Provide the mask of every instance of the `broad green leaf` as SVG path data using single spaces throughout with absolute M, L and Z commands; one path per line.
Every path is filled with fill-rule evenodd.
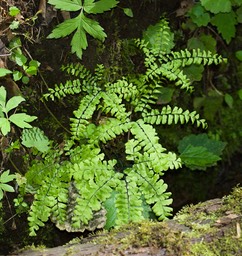
M 231 10 L 231 1 L 229 0 L 201 0 L 201 5 L 204 6 L 205 9 L 213 13 L 217 14 L 223 12 L 230 12 Z
M 236 16 L 234 12 L 229 12 L 231 13 L 220 13 L 216 15 L 211 19 L 211 23 L 216 26 L 219 32 L 228 44 L 231 40 L 235 35 L 236 31 L 236 26 L 235 28 L 236 23 L 237 25 Z
M 236 15 L 238 23 L 242 23 L 242 6 L 236 10 Z
M 7 75 L 7 74 L 11 74 L 13 72 L 9 70 L 4 68 L 0 68 L 0 77 L 3 77 Z
M 86 34 L 82 27 L 79 27 L 73 37 L 71 43 L 71 52 L 76 54 L 81 60 L 83 51 L 84 50 L 86 49 L 88 45 L 87 41 Z
M 3 196 L 3 192 L 1 188 L 0 189 L 0 200 L 2 200 Z
M 242 100 L 242 89 L 238 90 L 237 92 L 239 96 L 240 100 Z
M 192 50 L 193 49 L 208 50 L 212 52 L 214 54 L 216 54 L 216 45 L 217 43 L 215 39 L 210 35 L 208 35 L 202 34 L 202 35 L 197 37 L 193 37 L 190 39 L 188 41 L 187 45 L 188 49 Z
M 55 6 L 55 8 L 60 9 L 66 11 L 76 11 L 80 10 L 83 6 L 82 5 L 82 1 L 80 0 L 48 0 L 48 3 Z
M 192 65 L 184 67 L 183 70 L 184 74 L 188 77 L 190 81 L 199 81 L 201 80 L 203 75 L 204 67 L 205 66 L 201 65 L 192 64 Z
M 31 116 L 24 113 L 16 113 L 18 114 L 14 114 L 9 117 L 9 120 L 17 126 L 21 128 L 32 128 L 32 126 L 28 123 L 31 122 L 37 118 L 36 116 Z
M 55 29 L 53 29 L 51 33 L 47 38 L 51 39 L 54 38 L 59 38 L 64 37 L 70 34 L 76 30 L 79 27 L 80 23 L 80 15 L 79 15 L 75 18 L 66 20 L 58 25 Z
M 15 16 L 20 13 L 19 7 L 18 9 L 16 6 L 11 6 L 9 9 L 9 15 L 11 16 Z
M 232 5 L 235 6 L 237 5 L 240 6 L 242 5 L 242 0 L 231 0 Z
M 210 152 L 204 147 L 201 146 L 197 147 L 190 145 L 181 153 L 180 157 L 185 165 L 192 170 L 198 169 L 199 170 L 204 170 L 208 167 L 214 166 L 219 159 L 220 161 L 220 157 Z
M 0 106 L 4 107 L 6 103 L 6 97 L 7 93 L 5 87 L 1 86 L 0 89 Z
M 39 67 L 41 63 L 35 60 L 31 60 L 29 63 L 29 66 L 33 66 L 37 68 Z
M 232 109 L 233 108 L 233 104 L 234 102 L 233 98 L 230 94 L 226 93 L 224 97 L 224 99 L 228 106 Z
M 210 139 L 209 139 L 207 134 L 203 133 L 203 134 L 194 135 L 194 134 L 189 135 L 184 137 L 183 139 L 179 141 L 178 151 L 181 153 L 186 150 L 186 148 L 190 145 L 191 145 L 195 147 L 199 147 L 201 146 L 205 148 L 210 152 L 218 156 L 222 154 L 222 152 L 225 147 L 226 143 L 222 142 L 223 141 L 218 141 Z
M 28 84 L 29 82 L 29 77 L 27 76 L 23 76 L 21 80 L 24 84 Z
M 133 16 L 133 14 L 132 9 L 128 8 L 123 8 L 123 10 L 125 14 L 126 16 L 127 14 L 127 16 L 132 18 Z
M 190 17 L 195 24 L 200 27 L 203 26 L 207 26 L 210 21 L 210 15 L 206 11 L 200 4 L 195 4 L 189 12 Z
M 15 97 L 10 98 L 7 103 L 6 106 L 6 111 L 8 112 L 13 109 L 17 107 L 21 102 L 25 101 L 25 99 L 23 97 L 19 96 L 13 96 Z
M 100 40 L 100 41 L 104 41 L 104 40 L 107 35 L 103 32 L 103 28 L 100 26 L 98 22 L 90 19 L 84 16 L 84 14 L 81 14 L 82 24 L 83 27 L 85 31 L 93 37 Z
M 106 11 L 108 11 L 113 8 L 116 7 L 119 2 L 120 1 L 112 0 L 101 0 L 94 3 L 95 4 L 92 8 L 88 9 L 88 8 L 84 10 L 88 13 L 96 14 L 98 13 L 102 13 Z M 86 1 L 89 2 L 91 1 Z M 84 7 L 85 9 L 85 6 Z
M 24 129 L 22 135 L 21 140 L 22 138 L 22 144 L 27 147 L 33 147 L 37 148 L 40 152 L 47 152 L 49 148 L 49 139 L 45 136 L 43 131 L 36 127 L 34 127 L 30 129 Z
M 13 187 L 7 184 L 1 184 L 0 182 L 0 189 L 4 190 L 2 191 L 10 192 L 14 192 L 14 191 Z
M 24 66 L 25 63 L 26 65 L 27 59 L 22 53 L 16 53 L 14 57 L 15 62 L 20 66 L 22 66 L 20 67 Z
M 242 50 L 238 50 L 240 51 L 236 51 L 235 54 L 236 58 L 240 61 L 242 61 Z
M 8 170 L 4 171 L 0 176 L 0 182 L 2 183 L 6 183 L 12 181 L 14 179 L 15 179 L 16 176 L 13 174 L 8 174 L 11 172 Z
M 22 77 L 23 76 L 22 72 L 18 71 L 14 71 L 13 73 L 13 77 L 14 81 L 19 81 Z
M 25 71 L 26 73 L 32 76 L 32 75 L 36 75 L 38 70 L 38 68 L 34 66 L 29 66 Z
M 108 199 L 104 202 L 104 206 L 107 212 L 106 215 L 106 220 L 105 229 L 109 229 L 115 226 L 115 221 L 117 218 L 117 210 L 115 206 L 116 197 L 115 196 L 116 194 L 114 190 L 111 194 L 110 198 Z
M 4 118 L 0 118 L 0 129 L 3 135 L 6 136 L 10 131 L 10 121 L 9 123 L 8 119 Z

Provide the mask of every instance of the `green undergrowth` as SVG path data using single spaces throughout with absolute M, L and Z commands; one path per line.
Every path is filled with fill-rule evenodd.
M 207 256 L 224 255 L 241 255 L 242 247 L 242 238 L 239 229 L 242 223 L 241 219 L 242 213 L 242 206 L 241 202 L 242 194 L 242 187 L 235 187 L 231 194 L 221 199 L 212 200 L 194 205 L 184 207 L 172 220 L 161 222 L 146 221 L 124 226 L 120 229 L 105 233 L 94 240 L 94 243 L 100 244 L 105 244 L 107 249 L 109 244 L 113 251 L 120 253 L 131 248 L 138 249 L 142 247 L 148 247 L 158 251 L 164 250 L 167 255 L 192 255 L 196 256 L 201 255 Z M 224 221 L 227 220 L 227 227 Z

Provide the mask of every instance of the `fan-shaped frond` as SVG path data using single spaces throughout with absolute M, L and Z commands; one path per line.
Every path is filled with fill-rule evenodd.
M 84 132 L 92 117 L 95 110 L 96 110 L 102 96 L 102 94 L 100 90 L 93 95 L 87 95 L 83 98 L 79 107 L 75 112 L 74 110 L 74 115 L 75 117 L 70 119 L 71 123 L 71 130 L 72 134 L 75 139 L 79 139 L 83 137 L 84 133 Z
M 180 123 L 182 124 L 190 122 L 194 123 L 198 126 L 197 127 L 201 126 L 204 128 L 208 127 L 205 119 L 200 119 L 200 115 L 195 111 L 191 112 L 188 111 L 190 110 L 185 110 L 185 112 L 182 108 L 178 108 L 176 105 L 173 109 L 168 105 L 169 106 L 164 106 L 161 111 L 157 110 L 158 109 L 153 109 L 149 112 L 143 112 L 142 115 L 143 118 L 146 123 L 159 125 L 162 124 L 168 124 L 168 125 Z

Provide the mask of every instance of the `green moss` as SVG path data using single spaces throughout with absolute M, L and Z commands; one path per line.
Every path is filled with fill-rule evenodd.
M 242 255 L 242 240 L 240 232 L 242 208 L 242 187 L 236 187 L 230 195 L 220 199 L 216 199 L 183 208 L 172 220 L 161 222 L 144 221 L 139 223 L 124 226 L 120 229 L 111 231 L 104 236 L 95 240 L 95 243 L 99 243 L 112 246 L 113 250 L 123 251 L 131 248 L 135 249 L 144 247 L 157 248 L 165 250 L 166 255 L 201 256 Z

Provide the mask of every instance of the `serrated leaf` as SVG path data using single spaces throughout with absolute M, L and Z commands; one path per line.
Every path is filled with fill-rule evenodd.
M 55 8 L 60 9 L 66 11 L 76 11 L 80 10 L 83 6 L 82 5 L 82 1 L 80 0 L 48 0 L 48 3 L 55 6 Z
M 242 6 L 240 6 L 236 11 L 236 15 L 238 23 L 242 23 Z
M 235 12 L 231 12 L 229 13 L 220 13 L 216 15 L 211 19 L 211 23 L 216 26 L 219 32 L 228 44 L 231 40 L 235 35 L 236 31 L 235 25 L 237 24 Z
M 10 131 L 10 121 L 9 123 L 8 119 L 4 118 L 0 118 L 0 129 L 3 135 L 6 136 Z
M 89 12 L 95 5 L 94 0 L 84 0 L 84 2 L 83 7 L 85 12 L 89 13 Z
M 8 112 L 13 109 L 17 107 L 21 102 L 25 101 L 25 99 L 23 97 L 19 96 L 13 96 L 15 97 L 10 98 L 7 103 L 6 106 L 6 111 Z
M 201 36 L 197 37 L 193 37 L 190 39 L 188 41 L 187 45 L 189 50 L 196 49 L 204 50 L 208 51 L 208 50 L 214 54 L 216 54 L 216 45 L 217 43 L 215 39 L 210 35 L 208 35 L 202 34 Z
M 13 72 L 9 70 L 4 68 L 0 68 L 0 77 L 3 77 L 7 75 L 7 74 L 11 74 Z
M 103 28 L 100 26 L 98 22 L 88 18 L 83 14 L 81 14 L 82 25 L 85 31 L 93 37 L 100 40 L 100 41 L 104 41 L 105 37 L 107 36 L 105 32 L 103 32 Z
M 72 19 L 68 19 L 58 25 L 57 26 L 56 28 L 52 30 L 51 34 L 49 34 L 47 38 L 51 39 L 54 38 L 59 38 L 64 37 L 71 34 L 73 32 L 80 26 L 80 15 L 78 15 L 78 16 Z
M 81 60 L 83 51 L 84 50 L 86 49 L 88 45 L 87 41 L 86 34 L 82 27 L 79 27 L 73 37 L 71 43 L 71 52 L 76 54 Z
M 230 12 L 231 10 L 231 1 L 229 0 L 215 0 L 217 1 L 211 0 L 201 0 L 201 5 L 204 6 L 205 9 L 213 13 L 217 14 L 223 12 Z
M 195 4 L 189 12 L 189 14 L 192 20 L 196 25 L 200 27 L 203 26 L 207 26 L 210 21 L 210 15 L 206 11 L 200 4 Z
M 108 11 L 115 7 L 116 7 L 119 2 L 120 1 L 112 0 L 102 0 L 95 2 L 93 7 L 88 9 L 87 7 L 85 10 L 88 14 L 89 13 L 95 14 L 100 13 L 104 13 L 102 12 Z
M 9 117 L 9 120 L 17 126 L 21 128 L 29 128 L 33 127 L 28 123 L 31 122 L 37 118 L 36 116 L 31 116 L 27 114 L 23 113 L 16 113 L 18 114 L 14 114 Z
M 215 165 L 218 160 L 220 160 L 220 157 L 208 151 L 205 147 L 201 146 L 194 146 L 191 145 L 187 146 L 180 156 L 181 159 L 187 167 L 193 170 L 197 169 L 200 170 L 204 170 L 208 167 Z
M 215 165 L 218 160 L 220 160 L 220 156 L 226 144 L 226 143 L 219 141 L 212 140 L 208 138 L 207 134 L 200 134 L 198 135 L 190 135 L 183 138 L 179 143 L 178 149 L 181 154 L 180 157 L 185 164 L 185 165 L 191 169 L 196 169 L 205 170 L 207 167 Z

